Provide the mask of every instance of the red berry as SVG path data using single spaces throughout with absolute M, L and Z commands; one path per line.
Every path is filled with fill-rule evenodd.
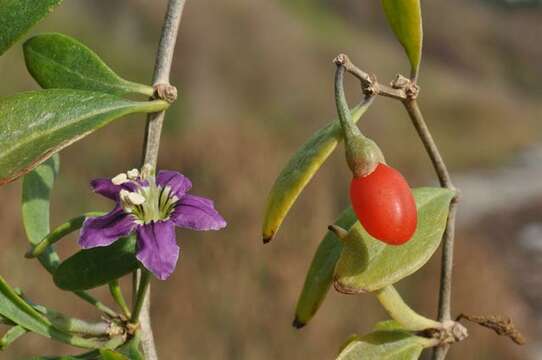
M 367 232 L 375 238 L 391 245 L 400 245 L 411 239 L 416 229 L 417 223 L 417 213 L 415 201 L 410 188 L 403 176 L 393 168 L 381 163 L 371 174 L 363 177 L 354 177 L 351 182 L 350 195 L 352 205 L 357 217 Z

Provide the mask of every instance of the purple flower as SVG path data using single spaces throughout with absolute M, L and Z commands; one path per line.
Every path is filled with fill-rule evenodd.
M 140 175 L 138 170 L 134 169 L 110 179 L 96 179 L 91 182 L 91 186 L 94 191 L 116 202 L 115 208 L 105 216 L 86 218 L 80 234 L 79 245 L 84 249 L 109 245 L 121 238 L 137 232 L 137 245 L 136 258 L 159 279 L 164 280 L 169 277 L 175 268 L 179 255 L 179 248 L 176 243 L 175 226 L 201 231 L 218 230 L 226 226 L 226 222 L 215 209 L 212 201 L 202 197 L 186 194 L 192 185 L 189 179 L 175 171 L 159 171 L 157 177 Z

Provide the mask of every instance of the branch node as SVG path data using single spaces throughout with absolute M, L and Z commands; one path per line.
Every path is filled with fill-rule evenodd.
M 400 74 L 397 74 L 395 79 L 390 84 L 393 89 L 403 90 L 406 96 L 406 100 L 415 100 L 418 96 L 420 91 L 420 87 L 415 82 Z
M 158 99 L 168 101 L 166 102 L 171 103 L 175 102 L 178 96 L 178 92 L 176 87 L 169 84 L 157 84 L 153 86 L 154 91 L 153 95 L 153 99 Z
M 439 346 L 443 345 L 447 345 L 451 344 L 465 340 L 468 336 L 468 331 L 460 322 L 450 320 L 443 322 L 441 328 L 429 329 L 425 331 L 426 335 L 438 341 Z
M 350 63 L 350 61 L 347 55 L 342 53 L 338 55 L 333 59 L 333 63 L 338 66 L 344 66 L 348 63 Z

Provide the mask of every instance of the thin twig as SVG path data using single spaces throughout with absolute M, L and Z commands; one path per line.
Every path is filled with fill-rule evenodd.
M 403 89 L 397 89 L 377 82 L 376 77 L 365 72 L 352 63 L 348 56 L 344 54 L 339 54 L 334 60 L 334 64 L 344 66 L 345 70 L 360 80 L 364 92 L 369 95 L 379 95 L 401 100 L 407 100 L 407 95 Z
M 177 36 L 186 0 L 171 0 L 169 1 L 164 23 L 162 29 L 160 41 L 156 57 L 155 66 L 153 77 L 153 86 L 156 88 L 161 85 L 170 86 L 170 75 Z M 156 170 L 159 149 L 161 132 L 165 114 L 165 111 L 148 115 L 144 144 L 143 166 L 147 164 Z M 141 336 L 142 346 L 146 360 L 158 360 L 151 324 L 150 315 L 150 286 L 148 286 L 144 299 L 139 319 L 141 326 Z

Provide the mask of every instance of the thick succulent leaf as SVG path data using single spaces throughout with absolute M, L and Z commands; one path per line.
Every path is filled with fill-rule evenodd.
M 382 0 L 382 4 L 388 21 L 400 43 L 401 43 L 405 50 L 411 65 L 411 71 L 413 75 L 417 75 L 422 54 L 422 49 L 423 35 L 420 0 Z
M 447 220 L 450 202 L 454 195 L 451 190 L 440 188 L 418 188 L 413 191 L 416 202 L 418 214 L 418 225 L 413 238 L 403 245 L 397 246 L 388 245 L 371 237 L 358 222 L 351 229 L 348 236 L 343 242 L 343 249 L 335 269 L 335 288 L 339 291 L 349 294 L 374 291 L 395 283 L 418 270 L 429 260 L 440 244 Z
M 32 245 L 36 245 L 49 233 L 50 225 L 50 210 L 49 208 L 50 196 L 55 179 L 59 171 L 59 156 L 56 154 L 29 173 L 23 178 L 22 195 L 22 219 L 27 238 Z M 59 257 L 55 251 L 49 246 L 38 258 L 40 262 L 49 272 L 53 272 L 60 262 Z
M 54 8 L 62 2 L 62 0 L 0 0 L 0 56 L 20 37 L 36 23 L 50 13 Z
M 165 102 L 161 101 L 138 102 L 124 99 L 108 94 L 86 91 L 62 89 L 52 89 L 24 93 L 0 99 L 0 185 L 9 182 L 30 171 L 58 151 L 118 118 L 128 114 L 140 112 L 153 112 L 163 110 L 169 105 Z
M 314 256 L 305 280 L 303 288 L 297 303 L 293 325 L 298 328 L 305 326 L 312 318 L 319 308 L 326 296 L 332 283 L 335 266 L 342 250 L 342 244 L 332 232 L 328 231 L 318 247 Z M 344 210 L 334 223 L 340 227 L 349 229 L 357 220 L 355 215 L 351 208 Z
M 266 243 L 272 240 L 290 209 L 302 191 L 322 165 L 327 159 L 342 139 L 342 131 L 339 120 L 335 120 L 311 136 L 306 143 L 302 145 L 289 161 L 280 173 L 275 182 L 268 196 L 263 225 L 263 241 Z M 370 105 L 371 101 L 363 103 L 352 109 L 352 118 L 354 122 L 358 121 Z
M 135 256 L 136 244 L 136 240 L 134 236 L 120 239 L 111 245 L 106 247 L 99 247 L 80 251 L 64 261 L 54 273 L 54 282 L 59 288 L 72 291 L 77 290 L 85 290 L 97 287 L 108 283 L 113 280 L 125 275 L 138 268 L 139 264 Z
M 131 93 L 139 93 L 149 96 L 153 95 L 153 87 L 127 81 L 121 78 L 102 61 L 98 55 L 77 40 L 62 34 L 52 33 L 38 35 L 26 41 L 23 46 L 26 65 L 29 72 L 43 89 L 59 88 L 89 90 L 119 95 L 123 95 Z
M 405 332 L 395 331 L 377 331 L 351 341 L 342 350 L 336 360 L 384 360 L 415 360 L 419 358 L 423 350 L 427 345 L 427 339 L 421 338 Z

